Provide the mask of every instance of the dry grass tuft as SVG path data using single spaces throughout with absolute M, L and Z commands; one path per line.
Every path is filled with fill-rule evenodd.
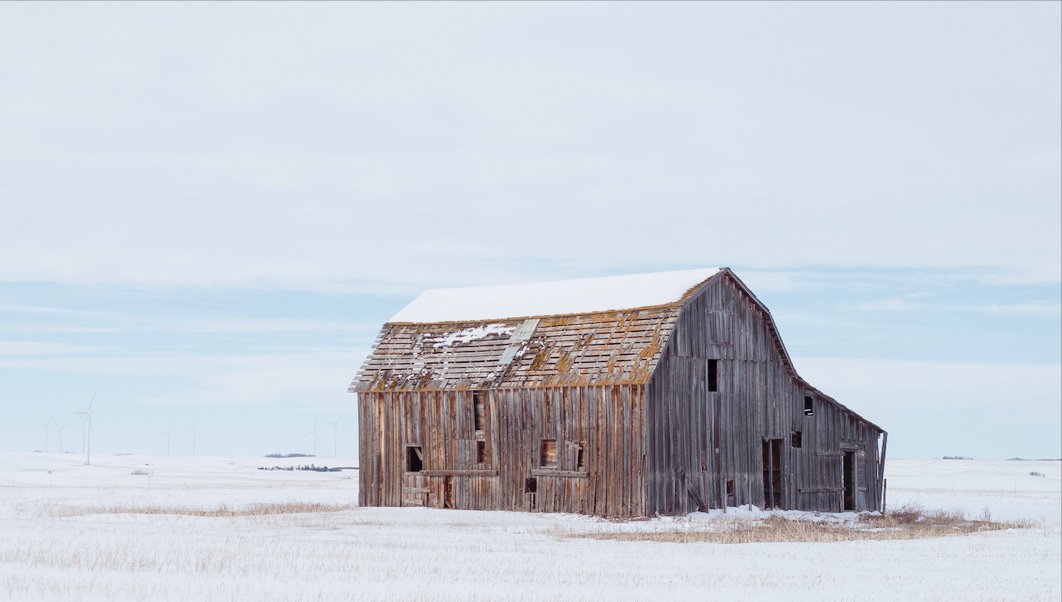
M 118 505 L 85 507 L 60 512 L 60 516 L 74 516 L 92 514 L 133 514 L 213 517 L 218 518 L 264 516 L 307 513 L 340 512 L 356 509 L 354 504 L 328 504 L 297 502 L 287 502 L 285 503 L 259 503 L 237 508 L 231 508 L 224 504 L 214 508 L 199 508 L 156 506 L 134 506 Z
M 820 543 L 874 540 L 901 540 L 940 537 L 1009 529 L 1035 527 L 1031 521 L 993 521 L 987 513 L 977 519 L 968 519 L 962 512 L 948 511 L 926 511 L 916 506 L 905 506 L 884 515 L 864 514 L 845 522 L 790 518 L 783 515 L 774 515 L 758 520 L 725 521 L 718 524 L 704 524 L 704 530 L 685 529 L 659 532 L 604 532 L 567 534 L 568 537 L 608 540 L 686 543 L 701 542 L 731 544 L 749 543 L 810 542 Z

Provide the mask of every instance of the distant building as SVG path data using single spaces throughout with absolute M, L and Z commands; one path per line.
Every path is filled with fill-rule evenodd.
M 796 373 L 769 311 L 729 269 L 723 268 L 523 285 L 429 290 L 387 322 L 350 388 L 358 397 L 360 441 L 360 503 L 364 506 L 427 506 L 441 508 L 567 512 L 619 517 L 672 514 L 747 504 L 763 507 L 829 511 L 881 509 L 886 432 L 807 383 Z

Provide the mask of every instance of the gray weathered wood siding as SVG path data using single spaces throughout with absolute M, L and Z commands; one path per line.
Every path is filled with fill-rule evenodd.
M 608 516 L 645 516 L 644 447 L 644 385 L 588 386 L 484 389 L 485 409 L 480 431 L 475 430 L 473 390 L 443 390 L 364 392 L 358 394 L 360 425 L 360 504 L 364 506 L 418 506 L 581 513 Z M 406 471 L 406 446 L 419 446 L 424 456 L 420 472 Z M 541 466 L 542 440 L 556 441 L 556 467 Z M 485 462 L 477 462 L 477 442 L 482 440 L 486 446 Z M 526 491 L 528 478 L 536 479 L 536 493 Z M 583 451 L 582 467 L 577 456 L 580 447 Z
M 781 508 L 833 511 L 843 510 L 842 461 L 844 452 L 851 451 L 856 462 L 854 510 L 874 510 L 882 507 L 878 441 L 882 430 L 809 385 L 796 374 L 766 310 L 738 280 L 728 274 L 713 279 L 683 305 L 674 330 L 647 388 L 646 447 L 647 512 L 670 514 L 749 503 L 764 506 L 763 440 L 781 439 Z M 707 391 L 709 361 L 717 361 L 717 392 Z M 805 395 L 813 398 L 814 415 L 804 415 Z M 800 432 L 800 447 L 794 447 L 793 432 Z M 733 482 L 729 499 L 726 482 Z

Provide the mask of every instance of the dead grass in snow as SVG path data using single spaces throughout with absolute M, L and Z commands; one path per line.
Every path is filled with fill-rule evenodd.
M 235 508 L 231 508 L 225 504 L 212 508 L 113 505 L 68 509 L 59 513 L 60 516 L 76 516 L 94 514 L 129 514 L 191 516 L 219 518 L 263 516 L 350 511 L 357 507 L 353 504 L 329 504 L 298 502 L 286 502 L 284 503 L 259 503 Z
M 862 514 L 850 521 L 832 521 L 786 517 L 782 515 L 772 515 L 762 519 L 724 521 L 703 524 L 704 530 L 698 530 L 694 524 L 689 528 L 666 531 L 570 533 L 567 537 L 603 540 L 691 543 L 700 542 L 729 544 L 799 542 L 828 543 L 832 542 L 922 539 L 1011 529 L 1036 527 L 1032 521 L 993 521 L 987 512 L 977 519 L 969 519 L 962 512 L 948 511 L 927 511 L 917 506 L 905 506 L 885 514 Z

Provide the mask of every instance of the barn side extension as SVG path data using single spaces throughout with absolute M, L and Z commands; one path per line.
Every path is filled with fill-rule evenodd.
M 361 505 L 571 512 L 618 517 L 672 514 L 751 503 L 763 507 L 832 511 L 881 509 L 886 432 L 808 384 L 796 373 L 768 310 L 728 268 L 527 285 L 428 291 L 386 324 L 350 389 L 359 399 Z

